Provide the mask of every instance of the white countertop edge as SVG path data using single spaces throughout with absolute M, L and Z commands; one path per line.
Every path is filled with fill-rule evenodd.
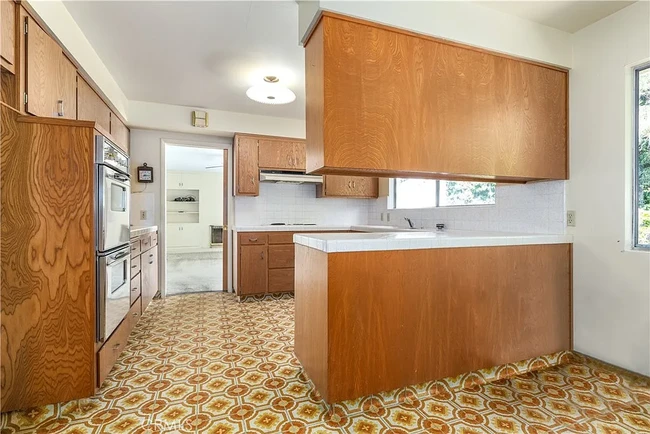
M 233 229 L 234 232 L 303 232 L 326 231 L 347 231 L 351 230 L 352 226 L 313 225 L 279 225 L 275 226 L 267 225 L 261 225 L 259 226 L 238 226 Z
M 385 238 L 379 239 L 359 237 L 354 239 L 325 239 L 320 234 L 306 235 L 294 234 L 294 243 L 319 250 L 328 253 L 391 250 L 409 250 L 439 248 L 476 247 L 553 244 L 564 244 L 573 242 L 573 236 L 562 234 L 553 235 L 541 234 L 502 234 L 497 235 L 491 234 L 483 237 L 479 231 L 473 236 L 464 234 L 460 236 L 445 236 L 441 237 L 434 234 L 429 236 L 421 232 L 417 238 Z
M 158 228 L 157 226 L 147 226 L 143 227 L 131 227 L 130 230 L 130 237 L 133 238 L 149 233 L 155 232 L 159 229 Z

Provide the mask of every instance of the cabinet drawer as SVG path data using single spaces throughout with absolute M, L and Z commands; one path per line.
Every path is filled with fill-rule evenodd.
M 263 245 L 267 243 L 268 238 L 267 234 L 261 233 L 243 233 L 239 234 L 239 244 L 246 245 Z
M 126 345 L 130 333 L 140 315 L 140 303 L 136 301 L 127 315 L 98 352 L 97 365 L 98 387 L 100 387 L 114 365 Z
M 273 245 L 269 246 L 268 250 L 269 254 L 269 269 L 286 268 L 294 268 L 294 244 L 288 244 L 286 245 Z
M 141 271 L 141 259 L 140 255 L 135 257 L 131 258 L 131 272 L 130 277 L 133 278 Z
M 134 330 L 133 329 L 139 320 L 142 313 L 141 302 L 140 298 L 136 298 L 132 304 L 128 314 L 128 318 L 130 322 L 130 330 Z
M 143 235 L 141 238 L 141 252 L 145 252 L 151 248 L 152 246 L 152 242 L 151 235 L 149 234 L 147 235 Z
M 158 235 L 157 232 L 151 234 L 151 247 L 153 247 L 157 246 L 158 239 Z
M 133 258 L 140 255 L 141 251 L 141 244 L 140 239 L 133 239 L 135 240 L 131 240 L 131 258 Z
M 268 283 L 268 293 L 279 292 L 290 292 L 294 290 L 294 268 L 288 268 L 284 269 L 275 269 L 269 270 Z
M 268 244 L 293 244 L 293 238 L 294 232 L 279 232 L 277 233 L 268 233 Z
M 141 294 L 141 277 L 142 276 L 138 275 L 137 276 L 132 278 L 131 280 L 130 287 L 130 302 L 132 306 Z

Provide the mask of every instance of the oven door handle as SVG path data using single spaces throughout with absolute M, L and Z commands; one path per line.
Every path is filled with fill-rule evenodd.
M 130 251 L 124 251 L 126 252 L 119 253 L 115 255 L 114 259 L 117 260 L 118 260 L 127 256 L 130 254 Z

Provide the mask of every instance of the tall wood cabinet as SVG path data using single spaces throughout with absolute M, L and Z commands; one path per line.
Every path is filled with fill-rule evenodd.
M 94 132 L 93 123 L 27 116 L 1 105 L 2 124 L 0 128 L 2 233 L 0 252 L 2 290 L 0 319 L 2 330 L 2 345 L 0 400 L 2 412 L 87 397 L 95 393 L 95 335 L 96 325 L 95 286 L 94 199 Z
M 323 174 L 429 178 L 513 182 L 568 178 L 567 128 L 568 71 L 382 25 L 325 11 L 306 42 L 306 98 L 307 172 Z

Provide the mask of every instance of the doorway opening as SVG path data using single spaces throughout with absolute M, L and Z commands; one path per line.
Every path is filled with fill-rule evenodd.
M 227 192 L 228 166 L 227 150 L 179 144 L 165 143 L 165 185 L 163 198 L 165 202 L 166 266 L 166 295 L 172 295 L 212 291 L 222 291 L 227 289 Z

